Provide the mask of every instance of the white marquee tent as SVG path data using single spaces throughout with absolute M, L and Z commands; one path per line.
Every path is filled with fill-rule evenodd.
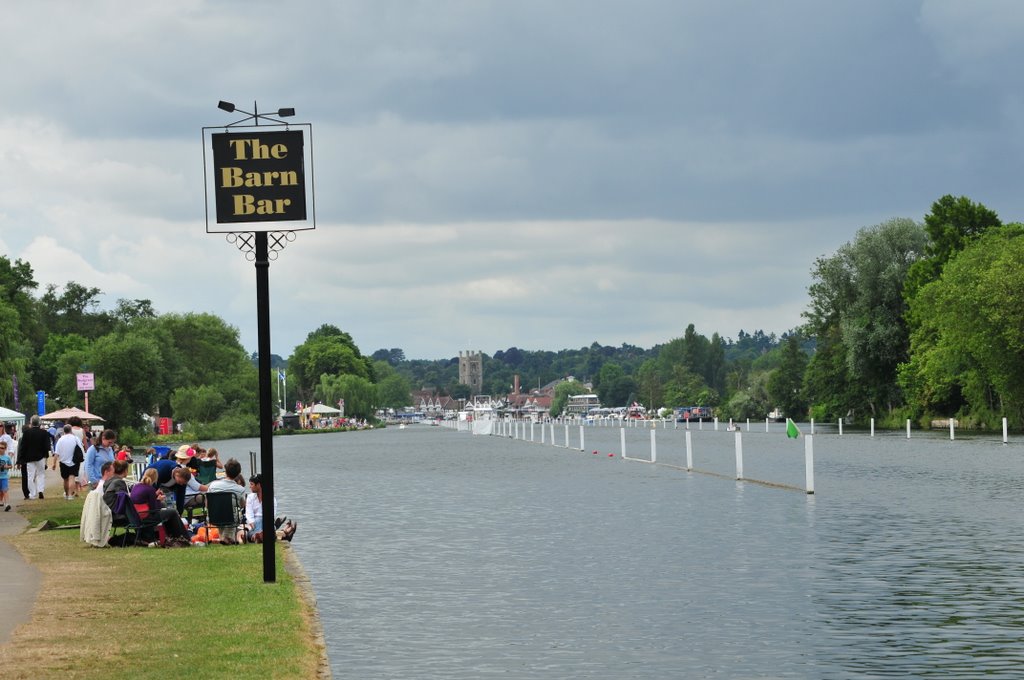
M 0 422 L 12 422 L 16 424 L 19 430 L 24 427 L 25 419 L 25 414 L 0 406 Z

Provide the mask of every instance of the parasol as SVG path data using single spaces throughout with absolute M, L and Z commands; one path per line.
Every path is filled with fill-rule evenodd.
M 67 420 L 73 416 L 77 416 L 84 421 L 96 420 L 103 422 L 103 418 L 83 410 L 76 407 L 68 407 L 40 416 L 41 420 Z

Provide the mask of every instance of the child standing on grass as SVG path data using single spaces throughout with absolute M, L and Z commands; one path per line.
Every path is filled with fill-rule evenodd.
M 4 512 L 11 511 L 8 492 L 9 482 L 9 471 L 12 467 L 12 460 L 7 451 L 7 441 L 0 441 L 0 505 L 4 505 Z

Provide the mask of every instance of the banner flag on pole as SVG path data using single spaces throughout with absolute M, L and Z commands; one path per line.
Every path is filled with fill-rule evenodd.
M 787 421 L 786 433 L 788 438 L 796 438 L 800 437 L 802 433 L 793 420 L 787 417 Z

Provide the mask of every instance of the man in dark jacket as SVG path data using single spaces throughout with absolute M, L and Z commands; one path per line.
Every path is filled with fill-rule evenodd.
M 38 415 L 33 415 L 30 420 L 30 427 L 23 429 L 18 448 L 18 464 L 25 466 L 22 468 L 28 479 L 28 485 L 29 499 L 44 498 L 46 460 L 51 452 L 50 438 L 47 432 L 40 427 L 41 422 Z

